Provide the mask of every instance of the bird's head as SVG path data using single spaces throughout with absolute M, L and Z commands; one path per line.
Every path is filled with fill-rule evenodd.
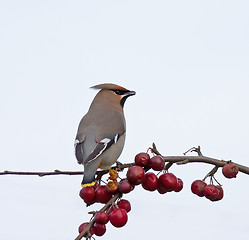
M 118 106 L 123 108 L 125 102 L 128 97 L 136 94 L 136 92 L 134 91 L 132 91 L 118 85 L 109 83 L 104 83 L 106 84 L 102 84 L 96 85 L 90 88 L 99 89 L 100 89 L 99 93 L 96 96 L 96 100 L 105 102 L 108 101 L 108 104 L 114 106 Z

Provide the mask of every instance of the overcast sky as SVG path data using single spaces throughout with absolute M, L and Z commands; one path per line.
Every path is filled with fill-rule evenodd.
M 154 141 L 163 155 L 180 155 L 191 147 L 200 145 L 204 155 L 221 159 L 230 160 L 249 166 L 248 150 L 249 144 L 249 26 L 248 1 L 141 1 L 135 0 L 117 1 L 66 1 L 62 0 L 20 1 L 11 0 L 0 2 L 0 107 L 1 111 L 0 126 L 0 171 L 9 170 L 28 171 L 83 170 L 82 166 L 77 164 L 74 154 L 73 144 L 79 121 L 86 112 L 97 91 L 88 88 L 93 85 L 108 82 L 115 83 L 136 91 L 137 95 L 128 99 L 125 105 L 127 128 L 126 146 L 119 160 L 124 163 L 132 162 L 138 152 L 145 151 Z M 127 225 L 119 230 L 108 224 L 103 240 L 152 239 L 198 240 L 217 239 L 245 239 L 249 236 L 248 176 L 242 173 L 234 180 L 224 179 L 220 169 L 216 177 L 223 185 L 225 193 L 224 200 L 215 203 L 191 194 L 190 187 L 192 181 L 202 178 L 212 169 L 211 165 L 193 163 L 182 166 L 173 166 L 170 171 L 184 180 L 183 192 L 162 195 L 145 191 L 140 187 L 125 197 L 133 204 Z M 89 219 L 88 211 L 101 209 L 101 205 L 96 204 L 87 209 L 78 195 L 82 176 L 52 176 L 40 178 L 35 176 L 0 176 L 1 199 L 0 210 L 0 239 L 70 240 L 76 238 L 78 226 Z

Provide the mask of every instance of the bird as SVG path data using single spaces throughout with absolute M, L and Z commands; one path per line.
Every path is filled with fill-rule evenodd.
M 127 98 L 136 94 L 136 92 L 112 83 L 104 83 L 90 87 L 99 90 L 92 102 L 87 113 L 81 120 L 79 124 L 74 144 L 75 148 L 75 155 L 79 164 L 83 164 L 84 170 L 83 179 L 81 185 L 83 187 L 95 185 L 95 175 L 98 168 L 103 169 L 109 169 L 118 159 L 123 149 L 125 141 L 126 131 L 126 123 L 123 108 Z

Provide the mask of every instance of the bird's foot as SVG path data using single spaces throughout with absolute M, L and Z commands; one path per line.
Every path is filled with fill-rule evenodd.
M 123 169 L 123 165 L 125 164 L 120 163 L 122 162 L 116 161 L 116 166 L 113 168 L 119 169 L 121 172 Z

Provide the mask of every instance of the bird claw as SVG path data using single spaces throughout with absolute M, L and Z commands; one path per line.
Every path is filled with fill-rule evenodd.
M 121 171 L 124 169 L 122 168 L 124 164 L 120 163 L 122 162 L 116 161 L 116 167 L 115 165 L 114 169 L 117 169 Z

